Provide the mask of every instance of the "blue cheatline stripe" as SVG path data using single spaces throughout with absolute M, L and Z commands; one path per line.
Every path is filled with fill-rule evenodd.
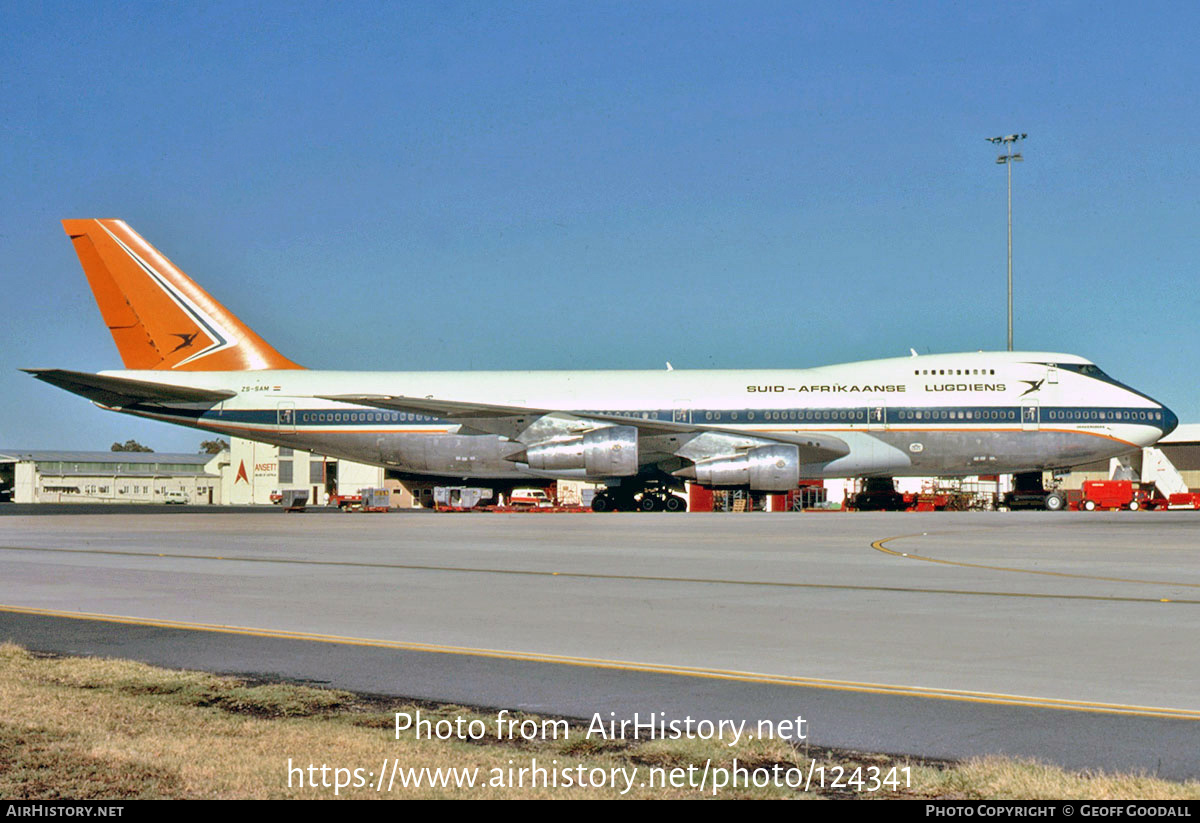
M 1131 424 L 1164 428 L 1163 410 L 1125 407 L 1011 406 L 909 407 L 847 407 L 718 410 L 692 409 L 681 413 L 677 410 L 589 410 L 572 412 L 584 416 L 594 414 L 648 421 L 682 422 L 697 425 L 762 425 L 779 424 L 818 426 L 884 424 L 897 427 L 925 426 L 1016 425 L 1036 422 L 1043 426 L 1089 424 Z M 456 425 L 455 421 L 422 414 L 359 408 L 343 410 L 295 410 L 293 415 L 296 428 L 354 427 L 368 425 Z M 138 404 L 127 409 L 220 425 L 224 423 L 257 426 L 276 426 L 278 422 L 276 408 L 248 410 L 174 409 Z

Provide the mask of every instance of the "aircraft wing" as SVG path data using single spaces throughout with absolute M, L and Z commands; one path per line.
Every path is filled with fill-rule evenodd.
M 392 410 L 431 415 L 463 423 L 479 430 L 511 436 L 542 418 L 549 417 L 565 420 L 590 421 L 635 427 L 641 435 L 649 437 L 664 435 L 696 435 L 713 432 L 749 439 L 791 444 L 799 446 L 802 462 L 826 462 L 849 454 L 851 447 L 843 440 L 825 433 L 802 432 L 748 431 L 701 424 L 646 419 L 638 417 L 580 411 L 490 404 L 388 395 L 320 395 L 319 399 Z
M 109 407 L 123 407 L 138 403 L 216 403 L 234 396 L 235 392 L 222 390 L 197 388 L 57 369 L 22 369 L 36 378 Z
M 549 413 L 553 410 L 521 406 L 511 406 L 400 396 L 353 394 L 349 395 L 317 395 L 318 399 L 375 407 L 385 409 L 435 415 L 446 418 L 463 419 L 503 418 L 521 416 L 533 418 Z

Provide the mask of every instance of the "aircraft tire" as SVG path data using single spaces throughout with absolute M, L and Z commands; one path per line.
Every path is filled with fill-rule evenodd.
M 644 512 L 651 512 L 660 510 L 663 507 L 661 501 L 656 497 L 646 493 L 638 503 L 637 510 Z

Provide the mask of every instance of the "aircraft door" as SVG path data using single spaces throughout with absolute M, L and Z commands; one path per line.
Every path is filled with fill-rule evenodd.
M 1036 401 L 1024 401 L 1021 406 L 1021 419 L 1023 431 L 1040 431 L 1040 404 Z
M 673 403 L 672 418 L 672 422 L 678 423 L 691 424 L 691 401 L 684 399 L 676 399 Z
M 886 427 L 886 406 L 880 405 L 867 407 L 866 411 L 867 425 L 868 431 L 883 431 Z
M 277 412 L 277 428 L 281 433 L 292 434 L 296 434 L 295 409 L 295 403 L 288 401 L 278 403 Z

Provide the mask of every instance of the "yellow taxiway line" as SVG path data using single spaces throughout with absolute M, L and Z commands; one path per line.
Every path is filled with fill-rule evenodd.
M 1196 588 L 1200 588 L 1200 583 L 1103 576 L 992 565 L 962 561 L 957 561 L 899 551 L 887 548 L 886 544 L 900 540 L 928 536 L 928 532 L 923 534 L 899 535 L 873 541 L 871 547 L 886 554 L 907 559 L 937 564 L 1005 572 L 1066 578 L 1149 585 Z M 1160 602 L 1187 602 L 1165 599 Z
M 638 662 L 553 654 L 408 642 L 327 634 L 79 612 L 5 605 L 0 605 L 0 612 L 36 616 L 85 620 L 150 627 L 379 648 L 426 653 L 459 655 L 529 662 L 773 685 L 1005 706 L 1011 706 L 1169 719 L 1200 720 L 1200 710 L 1194 710 L 1028 696 L 974 691 L 815 678 L 703 667 Z

